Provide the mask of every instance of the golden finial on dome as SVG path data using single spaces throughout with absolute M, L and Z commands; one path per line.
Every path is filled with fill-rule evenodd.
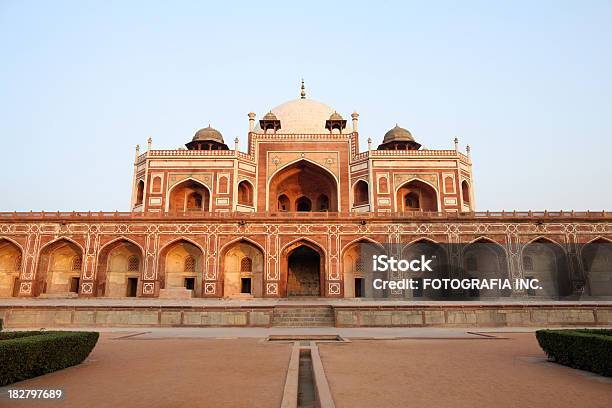
M 301 84 L 301 99 L 305 99 L 306 97 L 305 87 L 304 83 L 304 79 L 302 77 Z

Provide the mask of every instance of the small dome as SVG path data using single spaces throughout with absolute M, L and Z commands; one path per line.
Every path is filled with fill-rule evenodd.
M 415 140 L 409 131 L 405 129 L 400 127 L 396 123 L 396 126 L 385 134 L 383 141 L 383 144 L 391 142 L 395 142 L 402 141 L 406 142 L 411 141 L 409 142 L 414 142 Z
M 209 125 L 208 127 L 198 130 L 191 141 L 215 141 L 224 144 L 223 138 L 221 133 Z
M 264 116 L 262 120 L 267 121 L 271 121 L 271 120 L 275 121 L 278 120 L 275 114 L 270 111 Z
M 335 121 L 338 120 L 343 120 L 343 117 L 335 111 L 334 112 L 329 118 L 329 120 Z

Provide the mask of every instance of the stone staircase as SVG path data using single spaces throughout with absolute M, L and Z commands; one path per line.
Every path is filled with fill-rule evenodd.
M 272 324 L 273 327 L 335 327 L 335 320 L 332 306 L 276 306 L 273 311 Z

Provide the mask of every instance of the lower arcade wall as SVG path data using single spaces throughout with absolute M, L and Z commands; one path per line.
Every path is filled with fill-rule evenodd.
M 461 244 L 468 248 L 471 243 L 486 242 L 497 247 L 492 256 L 496 259 L 495 273 L 512 279 L 530 276 L 531 270 L 540 268 L 535 243 L 544 247 L 543 268 L 556 268 L 566 282 L 564 295 L 612 296 L 610 269 L 612 265 L 612 218 L 604 213 L 601 217 L 581 218 L 571 216 L 551 218 L 522 217 L 463 217 L 459 219 L 412 219 L 408 218 L 372 219 L 315 217 L 288 219 L 267 218 L 242 220 L 214 216 L 195 220 L 160 217 L 147 219 L 110 217 L 68 217 L 55 220 L 32 217 L 14 217 L 0 220 L 0 297 L 64 297 L 68 295 L 83 297 L 193 297 L 214 298 L 247 296 L 270 298 L 308 295 L 334 298 L 358 296 L 353 280 L 360 276 L 352 248 L 363 241 L 375 245 L 392 243 L 408 250 L 415 245 Z M 473 261 L 464 250 L 447 250 L 443 255 L 448 261 L 451 275 Z M 304 273 L 291 267 L 292 262 L 317 271 L 318 276 L 301 286 L 294 284 L 294 274 Z M 526 297 L 533 295 L 526 291 L 513 289 L 507 296 Z M 355 319 L 367 320 L 367 313 L 360 310 Z M 407 298 L 392 291 L 386 297 Z M 343 322 L 347 316 L 341 315 L 338 320 Z

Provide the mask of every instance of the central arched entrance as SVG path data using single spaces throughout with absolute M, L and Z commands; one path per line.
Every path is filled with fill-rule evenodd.
M 307 241 L 300 241 L 291 245 L 284 250 L 283 263 L 284 274 L 286 277 L 285 296 L 290 297 L 298 297 L 323 296 L 323 292 L 325 272 L 325 259 L 323 251 L 317 246 Z
M 306 160 L 301 160 L 282 169 L 273 176 L 269 185 L 269 210 L 273 212 L 323 212 L 327 211 L 338 212 L 338 190 L 336 180 L 328 170 Z

